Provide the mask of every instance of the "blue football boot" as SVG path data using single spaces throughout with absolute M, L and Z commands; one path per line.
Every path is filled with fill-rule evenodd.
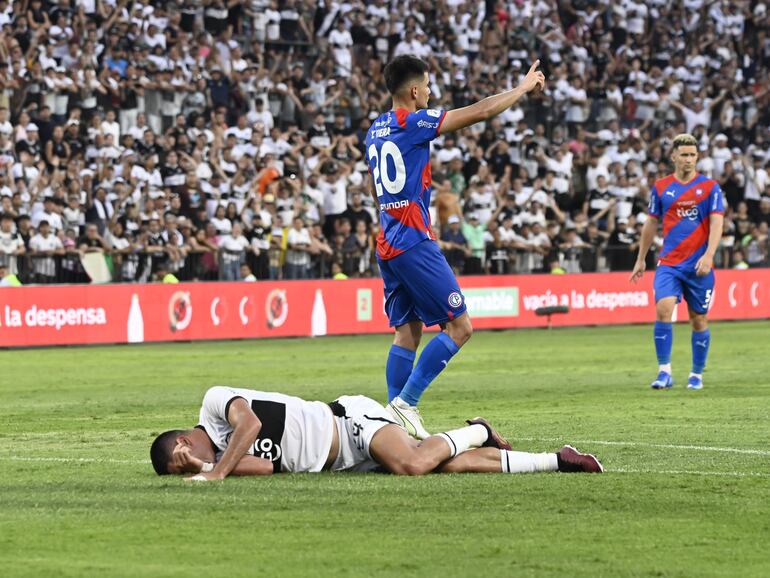
M 660 371 L 656 379 L 651 383 L 651 387 L 658 390 L 663 389 L 668 389 L 672 387 L 674 383 L 672 376 L 664 371 Z

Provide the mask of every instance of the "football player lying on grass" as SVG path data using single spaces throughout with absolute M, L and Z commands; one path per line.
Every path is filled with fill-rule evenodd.
M 548 471 L 601 473 L 603 467 L 594 455 L 583 454 L 568 445 L 553 453 L 529 453 L 512 451 L 510 444 L 483 418 L 468 420 L 466 427 L 434 435 L 422 441 L 411 438 L 403 427 L 394 423 L 382 405 L 364 396 L 343 396 L 328 404 L 280 394 L 217 386 L 209 389 L 204 397 L 197 427 L 187 430 L 172 430 L 159 435 L 151 446 L 151 463 L 158 474 L 194 474 L 186 479 L 198 481 L 220 480 L 230 475 L 246 476 L 265 475 L 282 472 L 357 471 L 384 470 L 397 475 L 421 475 L 433 472 L 493 472 L 516 473 Z

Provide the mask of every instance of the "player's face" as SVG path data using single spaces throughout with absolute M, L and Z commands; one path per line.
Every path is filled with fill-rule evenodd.
M 672 154 L 672 159 L 675 166 L 676 172 L 688 174 L 694 171 L 698 158 L 698 151 L 695 145 L 679 146 Z
M 200 472 L 201 462 L 214 462 L 214 456 L 212 450 L 197 443 L 186 436 L 180 436 L 172 453 L 171 461 L 168 465 L 168 473 L 175 475 L 179 475 L 187 473 L 191 473 L 195 474 Z
M 429 83 L 429 76 L 426 71 L 422 80 L 417 84 L 412 86 L 411 90 L 412 90 L 416 103 L 416 107 L 418 110 L 428 108 L 428 103 L 431 93 Z

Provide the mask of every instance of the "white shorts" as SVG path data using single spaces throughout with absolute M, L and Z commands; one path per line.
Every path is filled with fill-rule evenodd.
M 334 471 L 346 470 L 351 471 L 372 471 L 381 466 L 374 461 L 369 451 L 371 440 L 378 431 L 389 424 L 398 425 L 392 419 L 381 404 L 369 398 L 360 396 L 342 396 L 330 404 L 334 414 L 339 434 L 340 446 L 339 453 L 331 468 Z

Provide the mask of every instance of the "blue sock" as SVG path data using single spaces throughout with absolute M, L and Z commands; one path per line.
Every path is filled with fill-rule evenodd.
M 404 348 L 394 344 L 391 347 L 386 365 L 386 378 L 388 390 L 388 403 L 400 394 L 410 375 L 412 373 L 416 352 Z
M 413 406 L 417 404 L 421 396 L 427 387 L 446 366 L 448 362 L 460 349 L 445 332 L 439 332 L 427 345 L 422 352 L 416 365 L 399 396 L 403 401 Z
M 701 332 L 692 331 L 692 352 L 693 360 L 692 373 L 698 374 L 702 374 L 705 367 L 710 344 L 710 330 L 708 329 Z
M 659 365 L 670 364 L 673 338 L 673 334 L 672 323 L 666 322 L 656 321 L 654 327 L 654 341 Z

